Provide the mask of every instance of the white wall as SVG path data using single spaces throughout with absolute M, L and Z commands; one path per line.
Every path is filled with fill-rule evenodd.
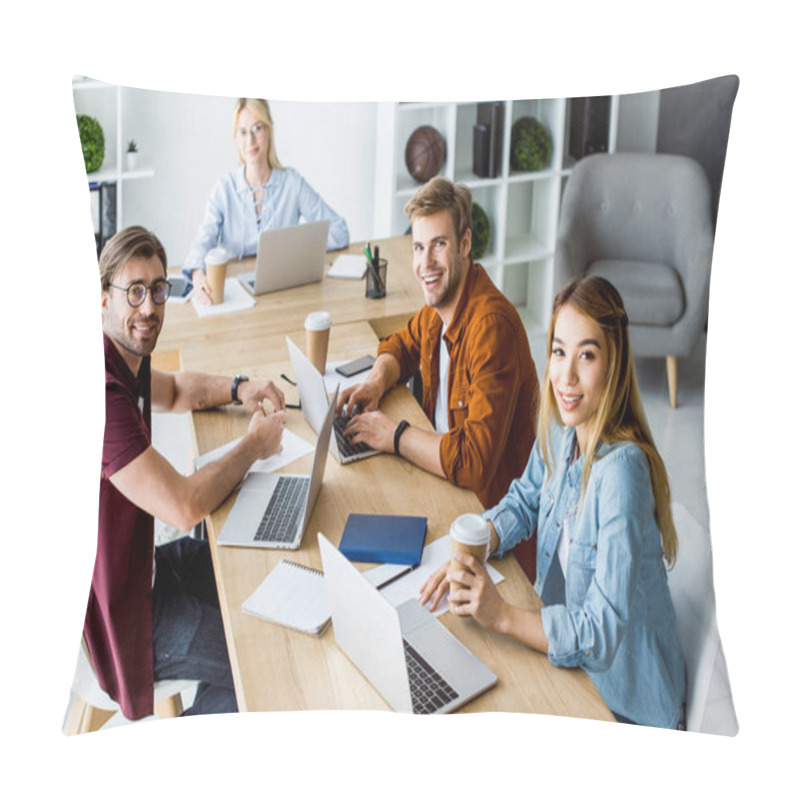
M 123 92 L 123 130 L 126 139 L 134 138 L 139 146 L 139 165 L 154 167 L 155 177 L 126 181 L 123 187 L 123 217 L 118 227 L 139 223 L 155 231 L 164 244 L 171 267 L 181 264 L 201 223 L 208 195 L 218 177 L 239 164 L 232 137 L 233 98 L 183 94 L 128 89 Z M 270 101 L 274 122 L 277 153 L 282 165 L 296 168 L 321 195 L 347 221 L 352 241 L 367 239 L 372 236 L 374 182 L 376 106 L 371 103 L 325 103 Z
M 616 145 L 617 152 L 656 152 L 659 103 L 660 91 L 655 91 L 636 93 L 620 96 L 619 106 L 618 129 Z
M 122 125 L 124 141 L 135 139 L 139 148 L 139 167 L 154 169 L 154 177 L 123 181 L 117 188 L 122 192 L 122 216 L 117 228 L 139 223 L 155 231 L 165 246 L 170 266 L 180 266 L 200 225 L 209 193 L 219 176 L 239 164 L 232 136 L 233 98 L 126 88 L 122 93 Z M 376 197 L 376 173 L 391 172 L 390 132 L 381 133 L 378 104 L 367 102 L 301 102 L 270 100 L 275 126 L 275 139 L 278 156 L 284 166 L 295 167 L 334 209 L 347 220 L 352 242 L 388 235 L 387 231 L 375 229 L 374 220 L 386 217 L 376 213 L 376 202 L 388 200 Z M 658 91 L 620 97 L 617 151 L 655 151 L 658 110 Z M 82 92 L 77 98 L 77 110 L 97 116 L 108 130 L 113 130 L 115 113 L 112 92 Z M 107 134 L 106 166 L 115 162 L 114 136 Z M 387 146 L 386 160 L 376 167 L 378 142 Z

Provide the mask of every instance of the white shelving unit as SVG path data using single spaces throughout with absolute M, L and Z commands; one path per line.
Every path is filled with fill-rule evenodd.
M 383 103 L 378 108 L 376 182 L 376 210 L 375 227 L 380 235 L 401 235 L 409 228 L 403 207 L 420 185 L 410 176 L 405 163 L 405 146 L 412 132 L 421 125 L 431 125 L 442 134 L 447 144 L 446 161 L 440 174 L 471 189 L 474 201 L 486 211 L 491 223 L 490 240 L 486 251 L 480 260 L 498 286 L 517 307 L 530 334 L 537 335 L 543 332 L 548 321 L 552 299 L 553 260 L 561 199 L 565 182 L 574 163 L 567 150 L 569 104 L 566 99 L 504 101 L 501 164 L 496 178 L 480 178 L 473 171 L 473 127 L 477 120 L 478 102 L 434 103 Z M 549 164 L 541 171 L 515 172 L 510 167 L 511 129 L 515 121 L 526 116 L 533 116 L 546 126 L 552 136 L 553 150 Z M 612 97 L 609 150 L 613 152 L 617 129 L 618 98 Z
M 151 177 L 155 174 L 151 167 L 138 165 L 134 170 L 127 169 L 126 154 L 128 139 L 136 137 L 123 130 L 123 110 L 125 87 L 108 84 L 88 78 L 76 77 L 73 80 L 73 92 L 76 114 L 86 114 L 97 119 L 103 130 L 105 141 L 105 157 L 100 169 L 87 175 L 89 184 L 116 185 L 116 225 L 118 230 L 124 226 L 123 207 L 124 185 L 127 181 Z

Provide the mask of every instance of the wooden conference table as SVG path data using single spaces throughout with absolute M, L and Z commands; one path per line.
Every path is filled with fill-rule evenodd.
M 319 530 L 337 545 L 349 512 L 423 515 L 428 517 L 427 543 L 447 534 L 451 521 L 461 513 L 483 510 L 474 493 L 456 487 L 392 455 L 381 455 L 343 466 L 329 456 L 323 485 L 299 551 L 289 551 L 216 546 L 216 539 L 236 497 L 232 496 L 206 520 L 240 711 L 323 709 L 388 709 L 387 704 L 336 645 L 331 625 L 318 637 L 296 632 L 243 613 L 242 604 L 283 557 L 322 569 L 316 535 Z M 284 336 L 288 335 L 304 349 L 303 322 L 308 311 L 326 309 L 333 319 L 328 360 L 346 360 L 376 351 L 378 336 L 395 329 L 422 305 L 421 293 L 413 277 L 409 236 L 379 242 L 382 254 L 389 262 L 386 299 L 366 300 L 363 281 L 333 280 L 259 297 L 254 308 L 200 319 L 191 304 L 168 306 L 157 354 L 180 349 L 180 365 L 183 370 L 271 378 L 284 391 L 288 403 L 297 403 L 296 389 L 279 377 L 292 374 Z M 583 670 L 558 669 L 545 657 L 510 639 L 484 631 L 474 620 L 445 613 L 439 619 L 499 677 L 496 686 L 464 707 L 465 711 L 519 711 L 609 720 L 613 717 Z M 192 430 L 197 454 L 203 454 L 245 433 L 249 417 L 241 408 L 230 407 L 192 414 Z M 513 556 L 492 562 L 505 577 L 499 591 L 510 602 L 532 609 L 542 605 Z M 392 418 L 430 429 L 429 421 L 406 388 L 396 388 L 382 401 L 382 409 Z M 316 437 L 299 410 L 287 410 L 287 427 L 312 444 Z M 286 472 L 310 473 L 312 454 L 285 467 Z M 233 269 L 252 269 L 246 260 Z

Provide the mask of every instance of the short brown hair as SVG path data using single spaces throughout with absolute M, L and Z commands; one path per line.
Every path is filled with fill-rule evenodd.
M 104 246 L 99 259 L 99 266 L 101 281 L 101 287 L 104 291 L 108 290 L 117 272 L 132 258 L 139 258 L 148 259 L 154 256 L 158 257 L 163 267 L 165 276 L 167 271 L 167 257 L 163 246 L 157 237 L 151 232 L 141 226 L 130 226 L 116 233 Z
M 423 185 L 406 204 L 404 210 L 412 224 L 415 218 L 430 216 L 442 210 L 448 210 L 452 216 L 459 243 L 468 229 L 471 229 L 472 209 L 472 199 L 470 190 L 464 185 L 456 184 L 441 176 L 436 176 Z

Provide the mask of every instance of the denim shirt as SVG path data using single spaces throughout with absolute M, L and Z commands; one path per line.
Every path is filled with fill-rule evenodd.
M 493 523 L 501 543 L 494 555 L 500 557 L 538 528 L 536 592 L 543 601 L 542 621 L 548 642 L 548 660 L 560 667 L 583 667 L 612 711 L 642 725 L 677 728 L 685 696 L 685 672 L 661 548 L 647 457 L 634 443 L 599 446 L 582 506 L 578 511 L 584 456 L 570 464 L 576 437 L 574 428 L 553 426 L 550 444 L 551 477 L 545 484 L 545 468 L 538 439 L 522 476 L 513 482 L 503 500 L 483 515 Z M 558 540 L 566 520 L 569 533 L 569 553 L 565 577 L 557 557 Z
M 244 177 L 244 164 L 236 170 L 228 173 L 218 181 L 211 194 L 199 233 L 183 263 L 182 272 L 190 282 L 194 269 L 203 269 L 206 252 L 217 246 L 223 247 L 231 260 L 256 255 L 259 236 L 262 231 L 283 228 L 298 224 L 301 218 L 308 222 L 330 219 L 327 250 L 341 249 L 349 244 L 349 234 L 345 220 L 336 214 L 295 169 L 273 169 L 265 186 L 260 224 L 257 217 L 251 188 Z

